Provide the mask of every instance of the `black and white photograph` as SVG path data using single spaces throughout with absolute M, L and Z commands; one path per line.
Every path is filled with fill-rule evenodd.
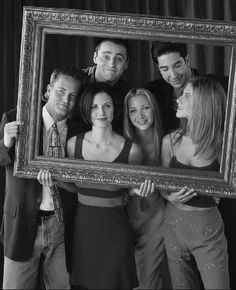
M 0 34 L 1 85 L 3 93 L 1 98 L 0 151 L 0 289 L 236 289 L 236 281 L 236 102 L 236 2 L 232 0 L 71 0 L 2 0 L 0 4 L 1 23 Z

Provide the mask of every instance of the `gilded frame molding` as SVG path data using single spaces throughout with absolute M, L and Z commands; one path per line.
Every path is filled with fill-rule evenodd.
M 129 187 L 138 185 L 146 178 L 153 179 L 160 188 L 170 190 L 177 190 L 186 185 L 192 187 L 201 194 L 235 198 L 236 194 L 235 188 L 236 184 L 236 133 L 235 129 L 236 99 L 236 83 L 235 72 L 236 58 L 235 54 L 236 36 L 236 23 L 204 20 L 129 14 L 95 12 L 83 10 L 52 8 L 24 7 L 23 16 L 22 34 L 17 115 L 17 119 L 24 122 L 17 141 L 14 174 L 19 177 L 36 178 L 38 171 L 43 168 L 50 168 L 54 177 L 64 180 L 103 183 Z M 63 159 L 56 159 L 37 155 L 38 150 L 41 104 L 44 52 L 44 42 L 46 34 L 80 35 L 102 37 L 117 37 L 144 40 L 157 40 L 229 46 L 231 47 L 231 62 L 229 76 L 229 84 L 222 159 L 220 173 L 181 170 L 158 167 L 134 166 L 123 164 L 117 164 L 76 160 L 67 158 Z

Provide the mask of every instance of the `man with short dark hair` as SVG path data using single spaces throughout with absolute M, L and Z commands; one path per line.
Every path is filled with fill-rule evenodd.
M 96 44 L 95 50 L 93 55 L 93 59 L 95 66 L 91 69 L 85 69 L 89 76 L 89 83 L 98 82 L 104 82 L 109 84 L 113 87 L 116 94 L 114 98 L 114 105 L 116 112 L 117 118 L 113 120 L 112 125 L 114 130 L 122 134 L 123 130 L 123 108 L 124 98 L 127 93 L 131 88 L 129 84 L 122 79 L 123 72 L 128 68 L 129 62 L 129 57 L 130 51 L 128 41 L 123 39 L 107 38 L 99 38 Z
M 190 66 L 190 58 L 188 54 L 186 44 L 182 43 L 176 43 L 160 42 L 157 41 L 153 42 L 151 52 L 153 61 L 157 66 L 162 78 L 148 83 L 145 87 L 153 93 L 157 100 L 160 107 L 162 118 L 164 135 L 175 129 L 179 128 L 179 120 L 176 116 L 177 103 L 176 101 L 182 93 L 185 86 L 190 77 L 196 76 L 198 75 L 197 71 Z
M 15 141 L 18 135 L 19 127 L 25 125 L 16 120 L 16 109 L 4 113 L 0 127 L 0 165 L 6 167 L 6 187 L 4 209 L 3 223 L 1 234 L 4 246 L 4 264 L 3 289 L 36 289 L 38 280 L 40 260 L 42 261 L 43 269 L 43 278 L 46 289 L 70 289 L 69 272 L 68 274 L 70 256 L 66 261 L 65 248 L 70 249 L 72 245 L 71 232 L 73 217 L 75 213 L 77 201 L 76 195 L 69 194 L 63 190 L 59 190 L 63 212 L 63 221 L 58 219 L 52 194 L 50 190 L 47 186 L 42 187 L 36 179 L 32 179 L 20 178 L 13 176 L 13 166 L 15 154 Z M 47 87 L 47 102 L 42 109 L 42 123 L 40 153 L 45 155 L 46 149 L 49 145 L 49 136 L 54 126 L 56 126 L 60 141 L 60 148 L 65 149 L 67 139 L 82 132 L 83 130 L 78 123 L 74 123 L 68 118 L 74 107 L 82 87 L 85 80 L 85 76 L 75 68 L 67 67 L 61 67 L 54 70 L 51 76 L 50 83 Z

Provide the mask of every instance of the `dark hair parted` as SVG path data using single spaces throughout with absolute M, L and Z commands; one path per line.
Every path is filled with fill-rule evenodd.
M 130 55 L 130 48 L 128 40 L 120 38 L 98 38 L 98 41 L 97 39 L 95 50 L 97 54 L 98 52 L 98 51 L 102 43 L 108 41 L 113 43 L 119 45 L 123 46 L 126 50 L 127 56 L 127 60 L 129 59 Z
M 82 117 L 85 122 L 90 125 L 92 124 L 91 117 L 91 113 L 93 101 L 95 96 L 99 93 L 103 92 L 110 96 L 112 100 L 114 108 L 114 116 L 113 120 L 115 118 L 115 114 L 116 112 L 114 104 L 114 99 L 116 95 L 114 88 L 106 83 L 102 82 L 99 82 L 91 84 L 90 85 L 86 87 L 81 96 L 79 104 Z
M 158 59 L 156 59 L 162 55 L 170 53 L 179 53 L 181 57 L 185 58 L 186 57 L 188 53 L 187 49 L 187 45 L 184 43 L 174 43 L 164 42 L 154 41 L 152 44 L 151 52 L 153 61 L 155 63 L 158 65 Z

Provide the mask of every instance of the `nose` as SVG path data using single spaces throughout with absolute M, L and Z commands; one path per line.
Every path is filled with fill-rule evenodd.
M 111 57 L 109 61 L 109 62 L 111 66 L 111 67 L 115 67 L 115 62 L 116 62 L 115 58 Z
M 98 105 L 98 111 L 99 115 L 102 115 L 103 117 L 105 109 L 104 108 L 101 104 L 99 107 Z
M 183 95 L 182 95 L 176 100 L 177 104 L 182 103 L 183 99 Z
M 172 69 L 171 68 L 170 73 L 171 78 L 175 78 L 177 75 L 176 71 L 174 70 L 176 69 Z
M 63 102 L 65 103 L 69 103 L 70 99 L 70 93 L 65 93 L 63 96 Z
M 138 112 L 138 116 L 141 118 L 143 118 L 144 114 L 143 115 L 143 110 L 141 110 Z

